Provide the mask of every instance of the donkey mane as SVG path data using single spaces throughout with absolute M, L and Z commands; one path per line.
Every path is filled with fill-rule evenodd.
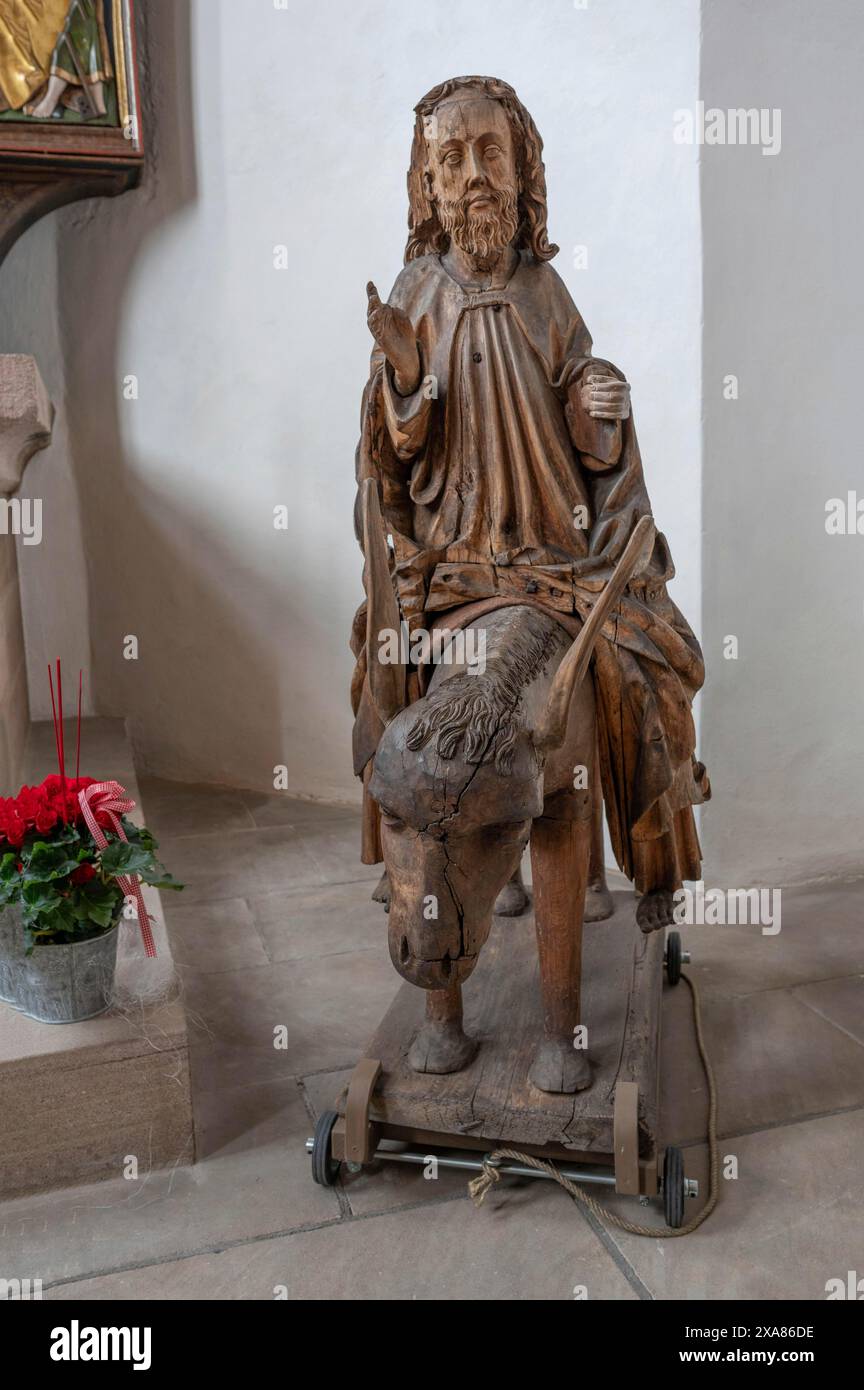
M 521 705 L 525 687 L 542 673 L 560 644 L 562 634 L 556 623 L 552 622 L 543 633 L 517 632 L 508 646 L 490 658 L 483 673 L 464 672 L 445 681 L 420 703 L 422 710 L 407 736 L 406 745 L 413 750 L 421 749 L 434 738 L 437 753 L 444 760 L 455 759 L 463 744 L 466 763 L 477 764 L 494 757 L 496 771 L 503 776 L 511 772 L 518 733 L 524 726 Z

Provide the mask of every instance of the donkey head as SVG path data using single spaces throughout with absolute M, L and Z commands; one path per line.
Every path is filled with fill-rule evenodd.
M 442 988 L 467 979 L 490 930 L 495 899 L 516 868 L 528 839 L 532 820 L 541 813 L 543 804 L 542 761 L 532 740 L 520 698 L 526 670 L 536 662 L 546 665 L 555 651 L 567 646 L 566 636 L 548 619 L 549 630 L 524 642 L 520 661 L 511 652 L 490 660 L 483 675 L 464 672 L 440 681 L 426 698 L 403 710 L 387 725 L 375 755 L 375 767 L 369 790 L 382 812 L 382 840 L 390 884 L 389 941 L 393 963 L 405 978 L 425 988 Z

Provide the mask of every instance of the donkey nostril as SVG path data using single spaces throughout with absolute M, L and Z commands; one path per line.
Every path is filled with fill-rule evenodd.
M 403 936 L 400 943 L 399 954 L 400 962 L 403 964 L 407 963 L 410 953 L 407 938 Z

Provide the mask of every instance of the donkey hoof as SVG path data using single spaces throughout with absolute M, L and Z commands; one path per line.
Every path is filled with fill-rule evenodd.
M 415 1071 L 436 1074 L 444 1074 L 462 1070 L 473 1060 L 478 1048 L 477 1041 L 468 1037 L 459 1024 L 423 1024 L 410 1047 L 408 1055 L 409 1064 Z
M 589 884 L 586 893 L 583 921 L 588 922 L 595 922 L 605 920 L 612 916 L 614 912 L 614 904 L 611 893 L 604 882 L 594 884 Z
M 499 893 L 494 906 L 494 914 L 499 916 L 514 917 L 524 914 L 530 904 L 527 892 L 521 882 L 511 880 L 503 887 Z
M 592 1083 L 591 1069 L 586 1053 L 573 1047 L 571 1040 L 547 1040 L 542 1042 L 538 1048 L 529 1075 L 530 1082 L 539 1089 L 546 1092 L 571 1094 L 589 1087 Z

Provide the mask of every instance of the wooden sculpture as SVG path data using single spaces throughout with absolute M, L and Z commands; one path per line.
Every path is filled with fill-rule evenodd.
M 443 82 L 419 102 L 408 181 L 410 225 L 405 264 L 386 303 L 368 286 L 368 323 L 375 340 L 357 458 L 359 537 L 364 548 L 366 600 L 354 622 L 355 771 L 364 778 L 364 860 L 387 866 L 390 952 L 399 974 L 427 991 L 426 1019 L 408 1052 L 415 1070 L 445 1074 L 469 1065 L 477 1044 L 463 1032 L 461 992 L 489 932 L 497 897 L 512 879 L 530 838 L 544 1023 L 530 1075 L 533 1084 L 546 1092 L 573 1092 L 591 1085 L 590 1054 L 573 1046 L 579 1015 L 582 919 L 601 780 L 611 840 L 619 864 L 640 893 L 635 919 L 645 933 L 671 922 L 673 892 L 684 879 L 699 879 L 701 856 L 691 807 L 710 794 L 704 768 L 696 759 L 691 703 L 704 678 L 700 646 L 665 588 L 674 571 L 665 537 L 654 529 L 629 402 L 630 387 L 617 367 L 593 356 L 590 335 L 551 262 L 541 137 L 512 88 L 496 78 L 466 77 Z M 401 621 L 411 631 L 478 631 L 486 641 L 483 666 L 458 659 L 416 668 L 389 655 Z

